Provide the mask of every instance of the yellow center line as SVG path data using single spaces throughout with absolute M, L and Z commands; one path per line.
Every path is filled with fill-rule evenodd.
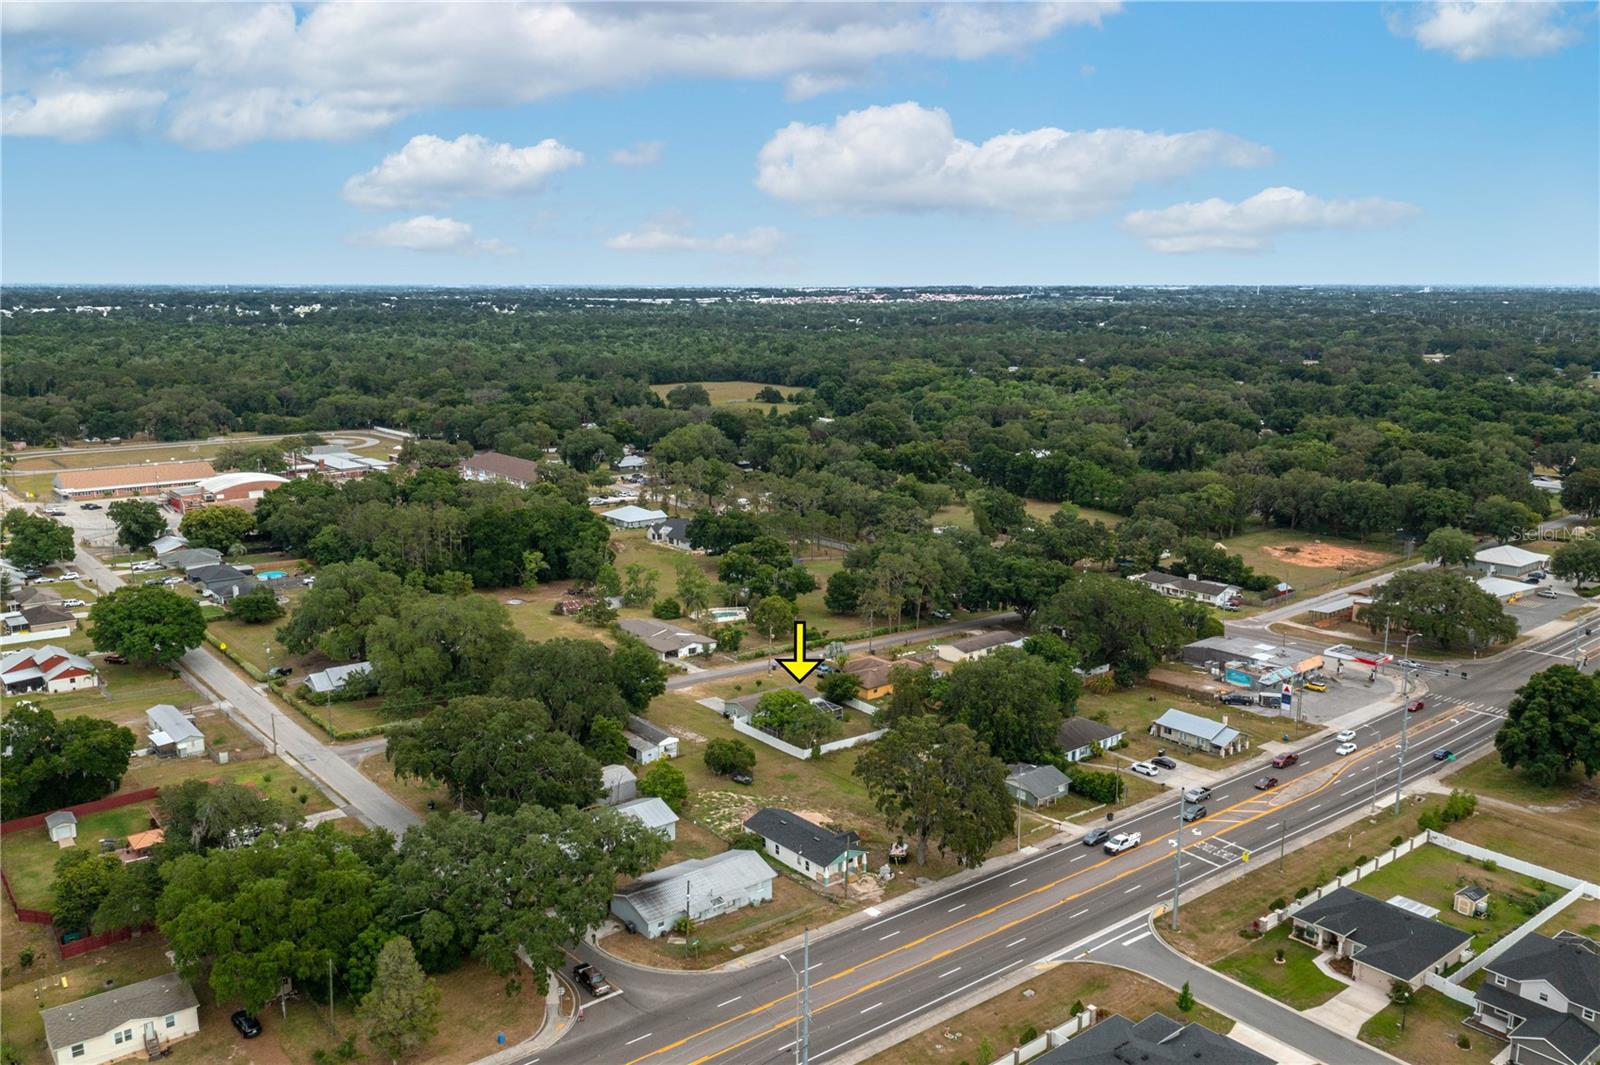
M 967 948 L 1127 877 L 1167 860 L 1163 854 L 1143 864 L 1128 868 L 1106 880 L 1063 898 L 881 978 L 812 1009 L 814 1015 Z M 993 914 L 1006 907 L 1052 889 L 1069 880 L 1109 864 L 1117 856 L 1112 856 L 919 937 L 826 977 L 817 986 L 823 986 L 892 956 L 927 943 L 931 939 Z M 1218 839 L 1229 832 L 1315 796 L 1337 782 L 1350 769 L 1398 742 L 1396 735 L 1355 758 L 1337 764 L 1333 773 L 1318 787 L 1279 806 L 1260 811 L 1211 835 L 1210 839 Z M 687 1043 L 796 998 L 792 992 L 666 1044 L 626 1063 L 633 1065 L 681 1047 Z M 768 1028 L 694 1060 L 690 1065 L 700 1065 L 787 1027 L 797 1019 L 791 1015 Z M 1255 801 L 1260 796 L 1238 802 L 1220 812 L 1225 812 Z M 1441 721 L 1437 716 L 1419 727 L 1419 732 Z M 1262 794 L 1266 795 L 1287 785 L 1281 785 Z

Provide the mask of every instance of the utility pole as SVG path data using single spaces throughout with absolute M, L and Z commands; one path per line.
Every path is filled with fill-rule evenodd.
M 809 971 L 809 928 L 803 930 L 801 1023 L 801 1032 L 799 1050 L 801 1065 L 808 1065 L 809 1061 L 810 982 Z
M 1178 931 L 1179 910 L 1179 894 L 1181 882 L 1181 861 L 1184 825 L 1183 814 L 1185 806 L 1185 801 L 1180 791 L 1180 800 L 1177 807 L 1178 813 L 1178 822 L 1175 839 L 1174 886 L 1172 897 L 1172 906 L 1170 918 L 1170 929 L 1174 932 Z
M 333 1019 L 334 1012 L 333 1007 L 334 1002 L 333 997 L 333 965 L 331 956 L 328 960 L 328 996 L 329 1019 L 330 1027 L 333 1028 L 335 1035 L 338 1035 L 337 1027 Z
M 1412 668 L 1409 663 L 1409 644 L 1414 634 L 1409 634 L 1406 639 L 1403 652 L 1402 671 L 1402 686 L 1401 729 L 1399 759 L 1395 789 L 1394 814 L 1400 814 L 1401 796 L 1408 743 L 1408 723 L 1410 715 L 1408 704 Z

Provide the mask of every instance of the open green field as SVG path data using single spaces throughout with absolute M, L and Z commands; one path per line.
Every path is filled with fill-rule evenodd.
M 1317 953 L 1313 948 L 1289 938 L 1289 925 L 1285 924 L 1258 939 L 1251 941 L 1213 963 L 1214 968 L 1298 1010 L 1305 1010 L 1321 1004 L 1342 991 L 1345 985 L 1322 971 L 1313 963 Z M 1275 959 L 1278 949 L 1285 951 L 1285 962 L 1279 965 Z
M 1593 939 L 1600 939 L 1600 900 L 1580 898 L 1549 919 L 1537 929 L 1540 933 L 1552 937 L 1561 930 L 1569 930 Z
M 1056 962 L 1034 966 L 1034 975 L 1019 985 L 868 1059 L 868 1065 L 925 1065 L 929 1062 L 950 1061 L 987 1062 L 1021 1043 L 1028 1027 L 1040 1034 L 1069 1020 L 1074 1002 L 1091 1003 L 1103 1011 L 1139 1021 L 1156 1012 L 1180 1022 L 1195 1022 L 1222 1035 L 1234 1028 L 1234 1020 L 1201 1004 L 1186 1014 L 1177 1009 L 1175 992 L 1155 981 L 1117 967 L 1081 962 Z M 992 1052 L 982 1056 L 977 1049 L 986 1041 Z
M 1245 563 L 1257 572 L 1271 575 L 1291 584 L 1302 597 L 1326 589 L 1355 576 L 1379 570 L 1400 560 L 1400 555 L 1387 544 L 1380 545 L 1311 535 L 1293 530 L 1263 529 L 1226 539 L 1223 543 L 1229 552 L 1240 555 Z
M 1529 918 L 1530 914 L 1516 905 L 1516 900 L 1532 900 L 1538 892 L 1533 879 L 1504 869 L 1488 870 L 1464 856 L 1437 846 L 1422 846 L 1356 882 L 1353 888 L 1376 898 L 1387 899 L 1397 894 L 1439 909 L 1436 920 L 1474 934 L 1472 949 L 1479 953 Z M 1477 884 L 1491 890 L 1490 915 L 1482 919 L 1460 915 L 1452 910 L 1452 898 L 1458 886 L 1467 883 Z
M 764 387 L 775 387 L 786 397 L 797 391 L 794 387 L 778 385 L 770 386 L 759 382 L 745 381 L 703 381 L 690 383 L 698 384 L 705 388 L 714 406 L 756 407 L 763 410 L 775 406 L 780 412 L 792 409 L 793 404 L 786 401 L 778 404 L 757 403 L 754 396 Z M 651 385 L 652 390 L 664 399 L 669 392 L 681 383 Z
M 1600 808 L 1600 785 L 1586 778 L 1577 770 L 1569 772 L 1563 781 L 1549 787 L 1530 783 L 1520 773 L 1505 766 L 1493 751 L 1451 772 L 1447 778 L 1451 786 L 1463 788 L 1481 796 L 1496 798 L 1522 806 L 1564 811 L 1574 803 Z
M 1550 807 L 1532 810 L 1505 803 L 1480 802 L 1473 817 L 1447 826 L 1447 833 L 1456 838 L 1575 876 L 1593 877 L 1595 867 L 1594 857 L 1600 850 L 1600 805 L 1589 798 L 1575 797 L 1557 813 Z M 1559 831 L 1551 831 L 1552 824 L 1559 824 Z
M 1361 1040 L 1413 1065 L 1487 1065 L 1506 1047 L 1504 1043 L 1476 1030 L 1468 1030 L 1462 1022 L 1473 1013 L 1472 1009 L 1428 988 L 1416 991 L 1404 1014 L 1405 1028 L 1401 1029 L 1402 1009 L 1392 1005 L 1386 1006 L 1362 1025 L 1358 1035 Z M 1458 1047 L 1457 1039 L 1462 1033 L 1468 1037 L 1469 1047 Z
M 958 502 L 938 509 L 930 518 L 930 525 L 935 526 L 951 525 L 970 530 L 976 526 L 970 509 L 965 503 Z M 1027 514 L 1036 521 L 1046 521 L 1058 511 L 1064 504 L 1025 499 L 1024 508 Z M 1079 517 L 1087 521 L 1097 521 L 1113 529 L 1126 519 L 1120 515 L 1092 508 L 1078 507 L 1077 512 Z

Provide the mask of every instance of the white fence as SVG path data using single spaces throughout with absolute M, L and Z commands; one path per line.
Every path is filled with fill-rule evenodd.
M 797 759 L 806 760 L 812 758 L 813 750 L 809 748 L 800 748 L 748 723 L 745 718 L 736 715 L 727 719 L 735 731 L 758 741 Z M 850 748 L 863 743 L 871 742 L 882 736 L 886 730 L 881 729 L 859 735 L 829 742 L 816 749 L 823 754 Z
M 1341 887 L 1349 886 L 1372 872 L 1409 853 L 1417 847 L 1430 842 L 1430 832 L 1422 832 L 1319 887 L 1302 898 L 1290 902 L 1283 911 L 1270 914 L 1258 919 L 1261 932 L 1270 931 L 1303 908 Z
M 73 626 L 58 626 L 53 628 L 44 628 L 0 636 L 0 646 L 9 646 L 15 644 L 31 643 L 57 639 L 64 639 L 72 635 Z
M 1428 841 L 1444 848 L 1480 861 L 1491 860 L 1497 863 L 1499 867 L 1538 879 L 1568 889 L 1582 886 L 1592 888 L 1596 887 L 1579 878 L 1456 839 L 1448 835 L 1430 830 L 1426 833 Z
M 1062 1025 L 1048 1031 L 1021 1047 L 1013 1049 L 994 1061 L 991 1065 L 1020 1065 L 1062 1045 L 1085 1029 L 1093 1025 L 1097 1014 L 1097 1007 L 1088 1004 L 1083 1013 L 1074 1016 Z

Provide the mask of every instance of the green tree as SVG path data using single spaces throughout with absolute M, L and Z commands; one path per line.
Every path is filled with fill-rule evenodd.
M 587 473 L 608 462 L 616 462 L 622 455 L 622 445 L 610 434 L 600 429 L 578 428 L 566 434 L 559 446 L 559 452 L 563 461 L 580 472 Z
M 857 613 L 864 582 L 860 574 L 851 569 L 839 569 L 828 578 L 824 595 L 824 605 L 831 613 L 845 615 Z
M 701 385 L 696 383 L 687 383 L 674 386 L 666 394 L 666 403 L 670 408 L 678 410 L 689 410 L 695 407 L 707 407 L 711 405 L 710 393 Z
M 43 567 L 55 562 L 72 559 L 76 552 L 71 528 L 50 518 L 34 515 L 18 507 L 7 511 L 0 526 L 7 538 L 4 553 L 5 557 L 18 566 L 24 568 Z
M 316 584 L 301 595 L 289 620 L 277 630 L 277 637 L 291 654 L 302 655 L 315 650 L 339 662 L 368 659 L 367 640 L 372 628 L 380 619 L 397 615 L 403 602 L 422 593 L 404 585 L 401 578 L 366 559 L 324 566 L 318 571 Z
M 640 644 L 631 637 L 619 639 L 615 651 L 596 640 L 559 639 L 515 646 L 494 689 L 494 694 L 539 701 L 547 710 L 555 727 L 582 743 L 589 743 L 595 721 L 605 717 L 622 724 L 630 711 L 642 710 L 657 693 L 657 682 L 664 691 L 664 667 L 652 653 L 637 654 Z
M 1362 618 L 1373 632 L 1382 631 L 1388 623 L 1397 631 L 1413 633 L 1435 641 L 1442 649 L 1462 645 L 1485 646 L 1510 640 L 1517 635 L 1517 621 L 1506 614 L 1500 601 L 1460 572 L 1437 569 L 1401 571 L 1376 589 L 1372 603 L 1363 609 Z
M 518 951 L 526 952 L 541 995 L 548 987 L 548 974 L 568 961 L 563 950 L 605 919 L 619 877 L 636 877 L 653 868 L 667 849 L 666 839 L 638 822 L 608 809 L 593 811 L 528 806 L 506 815 L 493 814 L 483 820 L 457 812 L 437 815 L 408 831 L 400 843 L 398 861 L 388 879 L 392 896 L 389 908 L 396 928 L 410 938 L 425 968 L 435 971 L 453 966 L 469 954 L 505 976 L 519 970 Z
M 637 791 L 642 796 L 658 797 L 676 812 L 681 814 L 689 806 L 689 792 L 686 779 L 682 771 L 665 759 L 658 759 L 650 764 L 637 781 Z
M 965 725 L 941 722 L 934 714 L 900 719 L 858 759 L 855 772 L 891 828 L 905 832 L 916 840 L 918 864 L 926 864 L 929 839 L 936 839 L 941 852 L 953 851 L 964 865 L 976 866 L 990 847 L 1010 830 L 1014 811 L 1004 784 L 1006 768 Z
M 1405 1030 L 1408 1010 L 1413 998 L 1413 991 L 1409 983 L 1395 978 L 1391 983 L 1388 995 L 1389 1003 L 1401 1010 L 1400 1027 L 1401 1032 Z
M 704 761 L 708 769 L 720 776 L 726 776 L 740 772 L 749 773 L 754 769 L 757 759 L 756 751 L 748 744 L 739 739 L 713 739 L 707 744 L 704 754 Z
M 995 756 L 1006 762 L 1036 761 L 1055 748 L 1055 738 L 1063 713 L 1060 673 L 1042 657 L 1014 648 L 1001 648 L 988 656 L 960 664 L 952 671 L 941 711 L 943 717 L 964 724 L 985 742 Z
M 411 942 L 403 936 L 396 936 L 386 943 L 378 955 L 370 991 L 362 998 L 358 1011 L 370 1044 L 393 1062 L 424 1047 L 437 1033 L 440 1019 L 440 991 L 418 963 Z
M 88 931 L 95 914 L 110 893 L 116 872 L 122 863 L 114 855 L 75 850 L 63 853 L 57 861 L 55 875 L 51 884 L 52 895 L 51 920 L 60 931 Z
M 759 698 L 750 718 L 751 725 L 769 732 L 786 742 L 798 747 L 809 748 L 833 738 L 840 733 L 841 727 L 831 712 L 813 705 L 807 697 L 798 690 L 787 688 L 768 692 Z
M 665 692 L 668 673 L 667 665 L 644 642 L 629 634 L 623 633 L 618 635 L 610 657 L 610 676 L 629 708 L 642 713 L 656 697 Z
M 78 715 L 58 722 L 52 711 L 28 700 L 13 700 L 0 726 L 0 745 L 6 749 L 4 772 L 0 774 L 0 817 L 6 820 L 96 800 L 117 790 L 127 769 L 136 741 L 131 730 L 108 721 Z
M 653 569 L 640 563 L 632 563 L 625 566 L 623 587 L 621 592 L 625 605 L 636 608 L 648 605 L 655 598 L 659 574 Z
M 1531 531 L 1539 525 L 1539 515 L 1524 504 L 1510 499 L 1502 495 L 1491 495 L 1473 507 L 1470 522 L 1474 529 L 1492 536 L 1502 544 L 1524 535 L 1534 535 Z
M 1583 539 L 1573 540 L 1558 547 L 1551 556 L 1550 571 L 1556 577 L 1572 581 L 1575 587 L 1579 588 L 1588 583 L 1600 580 L 1600 537 L 1591 536 Z
M 227 615 L 231 618 L 249 624 L 261 624 L 283 617 L 284 611 L 277 601 L 277 593 L 270 587 L 261 585 L 230 600 L 226 608 Z
M 90 609 L 90 638 L 96 650 L 121 655 L 131 660 L 151 664 L 168 664 L 203 642 L 206 630 L 204 617 L 197 602 L 160 586 L 119 588 L 96 601 Z
M 1186 980 L 1182 987 L 1176 1001 L 1176 1005 L 1180 1012 L 1187 1013 L 1193 1010 L 1195 1004 L 1195 1000 L 1190 988 L 1189 984 Z
M 123 499 L 110 503 L 106 513 L 117 527 L 117 541 L 131 551 L 143 550 L 167 531 L 166 521 L 156 503 L 145 500 Z
M 1423 558 L 1447 566 L 1468 566 L 1473 562 L 1477 549 L 1476 540 L 1468 533 L 1450 526 L 1441 526 L 1430 533 L 1422 545 L 1421 552 Z
M 685 613 L 692 617 L 709 606 L 712 590 L 712 583 L 692 557 L 684 556 L 674 562 L 677 580 L 676 597 L 681 603 Z
M 256 520 L 252 512 L 226 505 L 203 507 L 186 512 L 180 522 L 180 532 L 196 547 L 209 547 L 227 555 L 247 535 L 255 528 Z
M 787 635 L 792 632 L 796 618 L 796 610 L 794 604 L 781 596 L 769 595 L 759 600 L 750 611 L 749 618 L 750 624 L 765 635 L 769 641 L 776 641 L 780 635 Z
M 385 752 L 397 775 L 445 785 L 453 801 L 474 813 L 509 813 L 528 803 L 550 807 L 587 805 L 601 795 L 601 767 L 569 734 L 552 729 L 548 711 L 536 701 L 477 696 L 455 698 L 424 718 L 392 733 Z
M 520 570 L 522 583 L 529 588 L 536 586 L 540 579 L 549 569 L 549 565 L 542 552 L 530 549 L 523 552 Z
M 139 929 L 155 920 L 155 902 L 159 891 L 160 881 L 156 865 L 149 861 L 125 864 L 118 860 L 112 872 L 103 897 L 90 922 L 90 931 L 97 934 L 128 928 Z
M 505 607 L 496 600 L 478 596 L 455 597 L 435 595 L 401 600 L 397 616 L 378 618 L 367 634 L 367 652 L 381 691 L 387 694 L 408 691 L 432 697 L 483 693 L 494 682 L 512 648 L 520 642 Z
M 296 827 L 301 823 L 301 815 L 287 804 L 259 791 L 230 781 L 209 782 L 196 778 L 188 779 L 163 787 L 157 801 L 168 848 L 202 851 L 246 842 L 261 832 L 281 826 L 286 829 Z
M 989 488 L 968 492 L 967 503 L 973 514 L 975 526 L 980 535 L 992 540 L 999 534 L 1012 532 L 1020 528 L 1027 519 L 1022 500 L 1017 496 L 1002 489 Z
M 1519 770 L 1526 780 L 1537 786 L 1549 787 L 1558 783 L 1576 765 L 1582 766 L 1585 777 L 1592 779 L 1600 769 L 1600 680 L 1564 664 L 1533 674 L 1516 693 L 1508 706 L 1507 717 L 1495 737 L 1495 745 L 1505 766 Z
M 1600 513 L 1600 465 L 1572 470 L 1563 480 L 1560 499 L 1563 507 L 1569 511 L 1587 517 L 1593 517 Z
M 843 670 L 837 670 L 823 675 L 817 679 L 816 684 L 819 694 L 830 701 L 842 705 L 857 697 L 861 689 L 861 681 L 857 675 Z
M 283 834 L 273 846 L 260 845 L 182 855 L 163 865 L 165 883 L 156 907 L 159 929 L 174 953 L 179 971 L 192 982 L 209 971 L 208 984 L 219 1001 L 239 1000 L 250 1012 L 258 1011 L 279 992 L 286 978 L 307 986 L 325 986 L 330 962 L 341 971 L 357 939 L 380 918 L 389 890 L 347 836 L 323 825 Z
M 622 724 L 612 717 L 597 717 L 590 722 L 588 739 L 586 747 L 592 757 L 603 766 L 624 763 L 628 755 L 628 747 Z
M 948 688 L 948 677 L 935 675 L 933 665 L 919 665 L 911 663 L 901 663 L 890 668 L 889 679 L 892 690 L 887 704 L 878 715 L 883 724 L 890 724 L 902 718 L 937 712 Z

